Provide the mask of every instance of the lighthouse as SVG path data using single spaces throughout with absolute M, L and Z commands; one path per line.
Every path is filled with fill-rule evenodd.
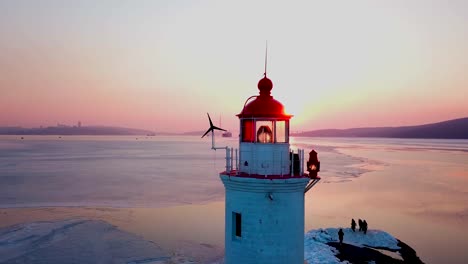
M 307 172 L 304 171 L 304 149 L 291 150 L 289 141 L 290 121 L 292 115 L 286 113 L 283 104 L 273 98 L 271 94 L 274 83 L 265 75 L 258 83 L 259 94 L 247 99 L 238 115 L 240 128 L 239 141 L 239 149 L 233 149 L 226 147 L 226 169 L 219 174 L 225 188 L 225 264 L 232 264 L 245 263 L 272 264 L 277 263 L 304 264 L 304 195 L 309 190 L 320 180 L 317 174 L 318 162 L 313 160 L 307 162 Z M 221 149 L 214 146 L 213 140 L 213 149 Z

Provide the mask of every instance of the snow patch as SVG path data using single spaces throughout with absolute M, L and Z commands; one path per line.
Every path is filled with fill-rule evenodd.
M 327 228 L 325 229 L 321 229 L 311 230 L 305 234 L 305 260 L 309 263 L 350 263 L 346 261 L 342 262 L 335 256 L 339 253 L 334 247 L 326 245 L 329 242 L 339 242 L 338 233 L 339 228 Z M 379 230 L 368 230 L 367 234 L 357 231 L 353 232 L 350 228 L 343 228 L 344 236 L 343 243 L 345 243 L 360 247 L 384 248 L 397 251 L 400 250 L 397 239 L 386 232 Z

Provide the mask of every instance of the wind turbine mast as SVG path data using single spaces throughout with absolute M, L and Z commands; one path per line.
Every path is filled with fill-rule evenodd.
M 214 139 L 215 135 L 214 134 L 214 130 L 228 131 L 226 130 L 213 125 L 212 121 L 209 114 L 207 113 L 208 118 L 209 120 L 210 126 L 208 130 L 203 134 L 202 138 L 206 136 L 209 132 L 211 132 L 212 138 L 212 148 L 213 150 L 220 149 L 227 149 L 227 145 L 226 147 L 215 147 L 215 143 Z

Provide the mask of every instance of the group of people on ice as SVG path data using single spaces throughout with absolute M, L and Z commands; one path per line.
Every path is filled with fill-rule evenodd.
M 364 220 L 358 219 L 359 231 L 363 231 L 365 235 L 367 233 L 368 225 L 366 221 L 367 220 Z M 343 241 L 344 233 L 342 229 L 340 228 L 338 232 L 338 233 L 340 244 L 341 245 Z M 356 228 L 356 223 L 354 219 L 352 219 L 351 224 L 351 228 L 354 233 Z
M 364 220 L 358 219 L 359 231 L 363 231 L 365 235 L 367 233 L 368 225 L 366 221 L 367 220 Z M 351 224 L 351 229 L 352 229 L 354 233 L 356 228 L 356 223 L 354 219 L 352 219 Z

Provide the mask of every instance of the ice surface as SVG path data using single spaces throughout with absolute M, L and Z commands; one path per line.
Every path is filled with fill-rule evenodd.
M 341 149 L 347 146 L 332 146 L 320 144 L 320 145 L 313 144 L 309 139 L 300 139 L 292 145 L 292 149 L 300 148 L 308 152 L 313 149 L 318 152 L 319 159 L 321 162 L 321 170 L 319 174 L 322 179 L 319 183 L 339 183 L 352 181 L 354 179 L 367 172 L 378 170 L 387 164 L 367 158 L 355 156 L 343 153 Z M 308 158 L 308 153 L 306 153 L 306 161 Z
M 349 263 L 347 262 L 341 262 L 336 256 L 339 252 L 333 247 L 326 244 L 327 242 L 338 242 L 338 232 L 339 228 L 327 228 L 325 229 L 318 229 L 309 231 L 305 235 L 305 258 L 308 263 Z M 354 232 L 349 228 L 343 228 L 344 236 L 343 242 L 349 244 L 360 247 L 364 247 L 387 248 L 393 250 L 400 250 L 397 239 L 386 232 L 379 230 L 368 230 L 366 234 L 358 231 Z
M 201 263 L 196 259 L 204 259 L 203 263 L 215 264 L 222 263 L 222 255 L 219 257 L 219 249 L 206 244 L 201 244 L 184 240 L 177 251 L 170 254 L 164 251 L 155 243 L 144 239 L 131 233 L 127 233 L 104 221 L 77 219 L 58 221 L 45 221 L 20 224 L 0 229 L 0 264 L 15 263 L 46 263 L 51 264 L 86 263 L 159 264 L 188 264 Z M 215 257 L 209 259 L 198 256 L 204 254 L 210 250 L 216 253 Z
M 132 263 L 136 264 L 145 263 L 164 263 L 171 258 L 165 253 L 153 242 L 144 240 L 136 235 L 124 232 L 103 221 L 73 219 L 64 221 L 48 222 L 37 222 L 22 224 L 0 229 L 0 263 Z
M 180 252 L 174 255 L 167 254 L 157 245 L 151 241 L 147 241 L 133 234 L 122 231 L 104 221 L 75 219 L 61 221 L 41 222 L 35 222 L 16 225 L 0 229 L 0 263 L 115 263 L 138 264 L 158 264 L 173 263 L 182 264 L 199 263 Z M 308 231 L 305 235 L 305 258 L 308 263 L 343 263 L 336 256 L 339 251 L 325 243 L 338 241 L 338 228 L 327 228 Z M 397 240 L 388 233 L 378 230 L 368 230 L 367 234 L 358 231 L 354 232 L 350 228 L 344 229 L 344 242 L 350 244 L 361 247 L 365 246 L 398 250 Z M 210 250 L 208 244 L 204 250 Z M 214 259 L 211 263 L 217 263 Z
M 210 150 L 211 140 L 197 137 L 154 137 L 136 140 L 132 137 L 64 137 L 60 139 L 51 137 L 38 137 L 32 138 L 28 136 L 23 140 L 0 137 L 0 207 L 5 208 L 14 207 L 80 206 L 121 207 L 161 207 L 185 204 L 209 202 L 224 199 L 224 188 L 217 175 L 225 167 L 225 152 Z M 317 150 L 322 163 L 321 183 L 328 183 L 349 181 L 368 171 L 370 160 L 343 154 L 337 150 L 337 146 L 317 145 L 313 142 L 299 142 L 291 145 L 292 149 L 303 148 L 308 152 L 313 148 Z M 217 144 L 238 147 L 238 142 L 235 138 L 229 139 L 218 139 Z
M 78 206 L 121 207 L 160 207 L 193 203 L 199 203 L 222 199 L 224 195 L 224 188 L 217 174 L 224 169 L 224 152 L 209 150 L 210 142 L 193 137 L 188 139 L 183 137 L 162 138 L 158 137 L 142 140 L 125 137 L 93 137 L 89 138 L 73 137 L 65 137 L 61 139 L 46 137 L 28 138 L 24 140 L 6 140 L 0 137 L 0 208 L 17 207 Z

